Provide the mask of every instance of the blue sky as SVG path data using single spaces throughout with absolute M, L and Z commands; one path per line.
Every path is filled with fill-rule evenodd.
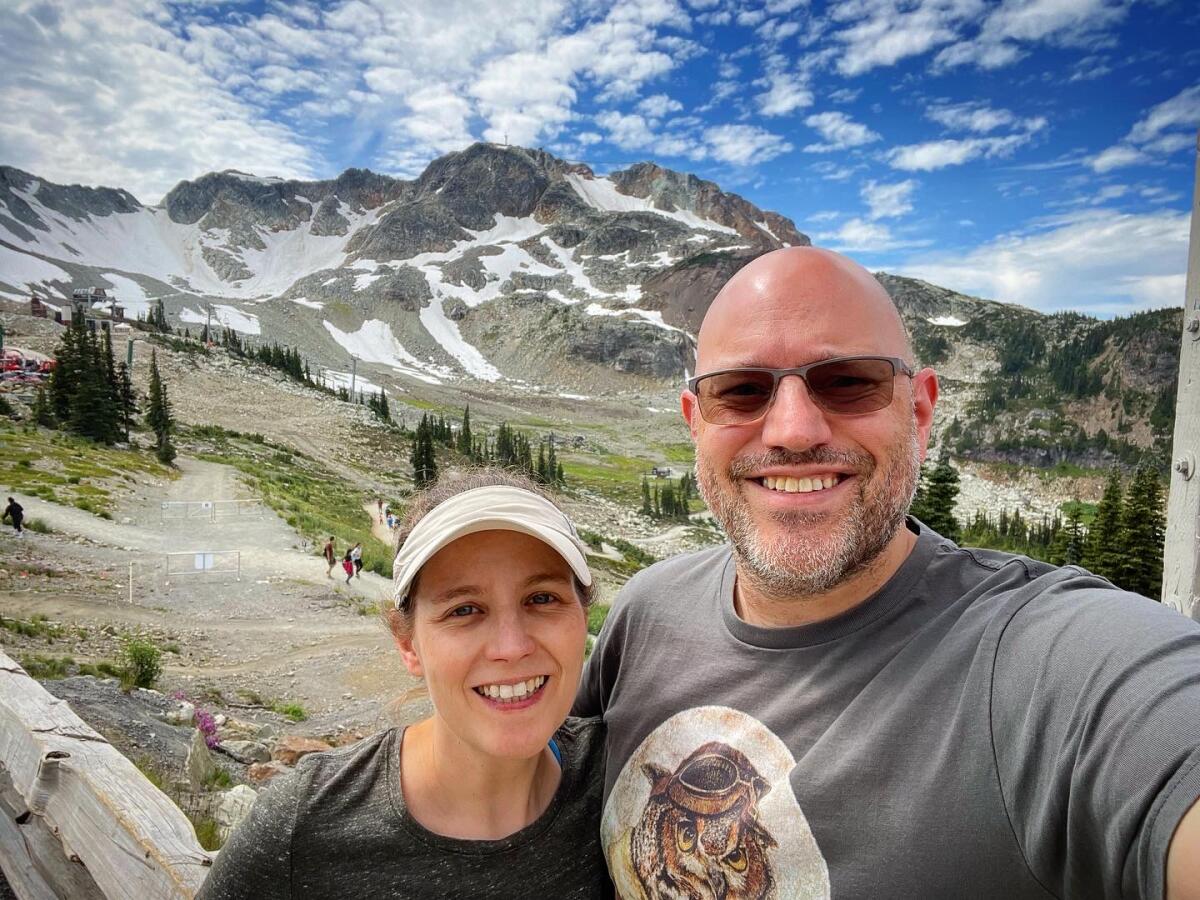
M 1104 316 L 1182 303 L 1200 95 L 1200 3 L 1182 0 L 611 0 L 262 2 L 171 0 L 117 0 L 105 3 L 21 0 L 0 22 L 7 60 L 0 79 L 0 160 L 55 181 L 121 186 L 154 203 L 179 180 L 226 168 L 266 175 L 322 179 L 353 165 L 411 178 L 438 155 L 482 138 L 540 147 L 606 172 L 645 158 L 708 178 L 794 220 L 818 244 L 842 250 L 868 266 L 921 277 L 951 288 L 1050 310 L 1072 307 Z

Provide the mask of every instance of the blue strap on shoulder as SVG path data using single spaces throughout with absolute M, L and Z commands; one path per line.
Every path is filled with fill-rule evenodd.
M 560 749 L 555 740 L 552 737 L 548 743 L 549 748 L 553 754 L 560 767 L 562 766 L 562 754 Z

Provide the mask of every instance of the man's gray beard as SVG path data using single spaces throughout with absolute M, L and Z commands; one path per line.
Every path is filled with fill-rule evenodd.
M 730 483 L 722 485 L 697 447 L 698 489 L 716 518 L 722 523 L 738 557 L 739 573 L 767 596 L 787 600 L 824 594 L 873 563 L 903 526 L 919 477 L 920 457 L 915 421 L 906 440 L 880 471 L 869 455 L 819 448 L 799 453 L 777 450 L 734 460 L 726 473 Z M 828 514 L 797 512 L 777 515 L 776 520 L 791 527 L 777 539 L 765 541 L 758 532 L 747 501 L 736 485 L 748 473 L 768 467 L 826 465 L 836 468 L 850 467 L 858 475 L 858 492 L 846 513 L 833 522 Z

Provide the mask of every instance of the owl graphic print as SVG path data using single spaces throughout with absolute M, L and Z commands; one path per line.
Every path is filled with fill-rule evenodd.
M 829 898 L 829 873 L 814 837 L 787 781 L 795 763 L 783 742 L 753 717 L 729 708 L 712 706 L 683 710 L 658 726 L 626 761 L 609 794 L 603 815 L 602 839 L 610 871 L 619 896 L 628 900 L 767 900 L 771 898 Z

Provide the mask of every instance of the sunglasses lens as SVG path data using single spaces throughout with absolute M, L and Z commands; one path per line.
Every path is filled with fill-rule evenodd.
M 854 360 L 835 360 L 812 367 L 807 374 L 807 381 L 811 394 L 825 408 L 834 413 L 854 414 L 878 411 L 892 402 L 895 371 L 891 362 L 885 359 L 858 359 Z
M 713 424 L 733 424 L 751 421 L 758 417 L 769 403 L 773 394 L 774 378 L 770 372 L 743 371 L 718 374 L 702 378 L 697 385 L 697 395 L 703 419 Z

